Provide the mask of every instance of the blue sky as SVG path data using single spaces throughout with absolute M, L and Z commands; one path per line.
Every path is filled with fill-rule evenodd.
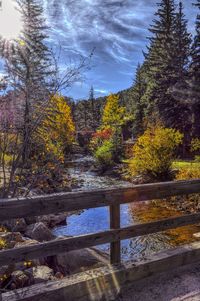
M 61 0 L 63 1 L 45 0 L 45 7 L 48 20 L 51 27 L 51 41 L 54 45 L 60 43 L 62 46 L 66 63 L 70 59 L 77 59 L 79 53 L 84 56 L 89 55 L 90 51 L 95 48 L 94 55 L 92 59 L 92 69 L 86 75 L 86 79 L 84 82 L 75 84 L 67 93 L 74 98 L 86 98 L 91 85 L 94 86 L 96 96 L 99 96 L 114 92 L 130 87 L 133 80 L 136 67 L 138 62 L 142 62 L 143 58 L 142 50 L 145 50 L 145 46 L 147 42 L 146 37 L 149 35 L 148 28 L 152 22 L 153 16 L 156 10 L 156 4 L 159 0 Z M 189 27 L 190 31 L 194 32 L 194 24 L 197 12 L 196 8 L 192 6 L 192 1 L 188 0 L 184 0 L 185 12 L 189 20 Z
M 143 56 L 142 52 L 145 48 L 147 43 L 146 37 L 149 36 L 148 28 L 151 23 L 157 8 L 156 4 L 160 0 L 58 0 L 40 0 L 43 1 L 47 20 L 50 27 L 50 37 L 49 41 L 55 50 L 61 45 L 62 49 L 62 54 L 61 67 L 77 61 L 81 55 L 85 57 L 89 55 L 93 49 L 95 49 L 91 64 L 92 68 L 85 75 L 85 81 L 76 83 L 72 88 L 64 92 L 69 96 L 71 96 L 76 99 L 87 98 L 91 85 L 94 86 L 96 96 L 103 96 L 109 93 L 119 91 L 130 87 L 134 77 L 136 67 L 138 63 L 143 61 Z M 185 12 L 189 20 L 189 30 L 194 33 L 194 25 L 197 13 L 197 9 L 192 6 L 193 0 L 184 0 Z M 12 20 L 5 16 L 8 25 L 0 28 L 7 28 L 13 24 L 16 31 L 17 22 L 13 23 L 13 16 Z M 13 0 L 5 0 L 4 4 L 8 5 Z M 7 11 L 11 15 L 10 7 Z

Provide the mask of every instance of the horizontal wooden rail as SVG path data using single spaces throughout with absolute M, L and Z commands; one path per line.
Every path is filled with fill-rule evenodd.
M 0 222 L 5 220 L 19 218 L 42 215 L 79 210 L 122 204 L 156 199 L 160 199 L 172 196 L 184 195 L 185 194 L 200 193 L 200 180 L 192 180 L 190 181 L 182 181 L 158 183 L 134 186 L 127 188 L 117 188 L 96 190 L 92 190 L 88 192 L 74 192 L 50 195 L 46 196 L 38 196 L 30 198 L 22 199 L 0 200 Z
M 200 213 L 194 214 L 181 216 L 143 224 L 140 224 L 124 228 L 111 230 L 103 232 L 92 234 L 68 238 L 57 239 L 52 241 L 18 248 L 14 249 L 6 250 L 0 252 L 0 266 L 33 259 L 38 258 L 56 255 L 62 253 L 74 250 L 100 245 L 107 243 L 128 239 L 135 237 L 159 232 L 175 228 L 193 224 L 200 222 Z
M 131 284 L 132 283 L 137 280 L 163 272 L 170 270 L 171 271 L 184 265 L 198 263 L 200 259 L 200 242 L 196 242 L 189 245 L 183 246 L 153 255 L 145 260 L 139 262 L 131 261 L 118 266 L 108 266 L 73 275 L 57 281 L 49 281 L 45 283 L 38 284 L 25 288 L 3 294 L 3 301 L 82 301 L 91 301 L 116 300 L 121 288 Z M 193 299 L 197 301 L 198 299 Z
M 0 266 L 12 264 L 18 262 L 30 260 L 43 257 L 52 256 L 66 252 L 109 243 L 111 244 L 111 263 L 120 263 L 120 241 L 131 238 L 159 232 L 200 222 L 200 213 L 187 215 L 141 224 L 120 228 L 120 205 L 125 203 L 138 202 L 156 199 L 161 199 L 173 196 L 194 194 L 200 192 L 200 180 L 192 180 L 190 181 L 183 181 L 158 183 L 134 186 L 126 188 L 118 188 L 95 190 L 84 192 L 75 192 L 33 197 L 34 198 L 21 199 L 0 200 L 0 222 L 4 220 L 64 212 L 108 206 L 110 207 L 110 230 L 102 232 L 69 238 L 59 238 L 52 241 L 16 248 L 8 250 L 0 251 Z M 197 250 L 186 250 L 182 259 L 184 261 L 185 256 L 188 256 L 187 262 L 191 262 L 200 258 L 199 243 Z M 123 267 L 118 274 L 126 278 L 128 268 Z M 53 300 L 61 300 L 55 296 L 56 288 L 53 283 L 52 289 Z M 28 300 L 33 301 L 32 297 L 28 296 L 19 300 Z M 69 292 L 64 284 L 62 292 Z M 13 293 L 9 293 L 8 298 L 2 300 L 9 300 Z M 135 274 L 130 275 L 129 280 L 134 278 Z M 172 255 L 170 263 L 175 259 Z M 162 269 L 161 265 L 157 268 L 155 269 Z M 42 293 L 42 298 L 47 295 Z M 156 266 L 160 263 L 158 259 Z M 131 273 L 133 272 L 133 267 L 131 267 Z M 73 285 L 68 289 L 71 291 Z M 151 266 L 154 267 L 154 261 Z M 115 269 L 112 265 L 111 269 Z

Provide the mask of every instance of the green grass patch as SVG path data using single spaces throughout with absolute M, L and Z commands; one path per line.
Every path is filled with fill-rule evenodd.
M 190 161 L 175 161 L 173 164 L 173 168 L 177 169 L 178 171 L 177 176 L 176 174 L 176 179 L 179 180 L 200 179 L 200 162 Z
M 183 180 L 196 179 L 200 179 L 200 162 L 193 161 L 175 160 L 172 165 L 172 169 L 177 169 L 176 180 Z M 124 170 L 126 171 L 127 175 L 126 175 L 129 180 L 132 176 L 130 172 L 131 165 L 133 164 L 132 161 L 133 163 L 132 159 L 126 159 L 122 161 L 125 165 Z
M 200 162 L 190 161 L 174 161 L 173 164 L 173 168 L 177 169 L 188 168 L 200 168 Z
M 190 161 L 177 160 L 175 162 L 174 160 L 172 167 L 173 165 L 173 168 L 177 169 L 184 168 L 188 168 L 186 167 L 190 168 L 192 167 L 195 168 L 200 168 L 200 162 Z M 126 159 L 122 160 L 122 163 L 127 164 L 132 164 L 132 159 Z

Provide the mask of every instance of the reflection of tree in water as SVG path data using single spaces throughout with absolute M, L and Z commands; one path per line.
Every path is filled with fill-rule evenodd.
M 188 226 L 180 228 L 135 238 L 127 240 L 121 242 L 122 248 L 122 260 L 139 260 L 152 255 L 152 254 L 180 245 L 182 245 L 195 240 L 192 234 L 200 231 L 196 226 Z M 146 223 L 150 222 L 178 216 L 182 214 L 179 207 L 183 205 L 183 200 L 185 199 L 179 197 L 170 201 L 159 201 L 141 202 L 121 205 L 121 226 L 124 227 L 130 226 L 136 224 Z M 104 231 L 109 229 L 109 213 L 108 209 L 103 207 L 104 208 L 98 208 L 85 210 L 79 215 L 73 215 L 67 218 L 67 226 L 61 226 L 54 230 L 54 234 L 59 235 L 67 235 L 71 236 Z M 101 176 L 97 175 L 93 167 L 94 162 L 92 158 L 83 156 L 85 157 L 77 157 L 73 162 L 69 162 L 68 171 L 73 179 L 75 178 L 81 185 L 73 189 L 76 191 L 85 191 L 89 189 L 96 189 L 110 187 L 128 187 L 130 184 L 108 176 Z M 99 249 L 108 253 L 110 252 L 110 244 L 98 246 Z M 190 202 L 194 204 L 193 199 Z M 188 207 L 188 199 L 186 202 Z
M 196 225 L 191 225 L 189 226 L 183 227 L 170 230 L 163 232 L 148 235 L 134 238 L 128 241 L 122 242 L 122 253 L 124 258 L 141 259 L 159 251 L 181 245 L 191 242 L 195 240 L 193 233 L 199 232 L 199 227 Z M 137 224 L 151 222 L 181 215 L 181 213 L 173 208 L 170 209 L 169 203 L 167 207 L 165 201 L 153 201 L 149 202 L 145 202 L 135 203 L 129 205 L 129 214 L 131 215 L 132 223 Z
M 122 254 L 123 258 L 141 259 L 158 252 L 162 250 L 162 249 L 166 249 L 169 248 L 170 244 L 169 242 L 170 238 L 166 235 L 163 233 L 157 233 L 155 234 L 139 237 L 129 240 L 126 244 L 122 242 Z

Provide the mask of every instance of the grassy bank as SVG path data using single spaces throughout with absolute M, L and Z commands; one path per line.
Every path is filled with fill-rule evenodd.
M 190 161 L 174 161 L 173 164 L 173 169 L 177 169 L 178 171 L 176 178 L 178 180 L 182 180 L 193 179 L 200 178 L 200 162 Z
M 192 161 L 177 160 L 173 162 L 172 167 L 173 170 L 177 170 L 176 176 L 176 180 L 183 180 L 200 178 L 200 162 Z M 130 174 L 128 166 L 132 164 L 133 164 L 132 159 L 126 159 L 121 162 L 124 164 L 124 170 L 125 178 L 126 180 L 130 180 L 132 176 Z
M 179 169 L 184 168 L 192 168 L 197 169 L 195 168 L 200 168 L 200 162 L 190 161 L 185 161 L 179 160 L 181 161 L 174 161 L 173 164 L 173 168 Z

